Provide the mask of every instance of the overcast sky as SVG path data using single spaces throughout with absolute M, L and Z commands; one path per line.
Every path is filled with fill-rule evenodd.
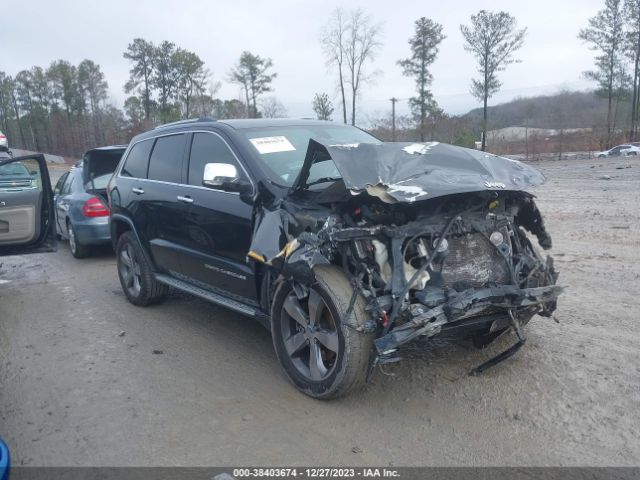
M 400 114 L 407 111 L 406 99 L 413 95 L 413 80 L 403 77 L 396 61 L 409 55 L 408 39 L 413 33 L 414 21 L 423 15 L 443 24 L 447 38 L 442 42 L 439 55 L 432 68 L 434 79 L 432 89 L 439 104 L 449 113 L 458 114 L 480 105 L 469 94 L 470 79 L 475 73 L 475 61 L 465 50 L 458 25 L 469 22 L 470 15 L 481 9 L 508 11 L 518 19 L 519 26 L 529 28 L 525 44 L 518 54 L 523 63 L 509 66 L 500 76 L 504 89 L 489 102 L 495 104 L 515 97 L 556 92 L 562 88 L 585 89 L 591 86 L 580 74 L 593 65 L 593 53 L 577 37 L 577 33 L 602 6 L 604 0 L 456 0 L 452 1 L 398 0 L 369 0 L 365 2 L 326 0 L 181 0 L 82 0 L 6 0 L 0 5 L 3 21 L 0 30 L 0 70 L 12 75 L 33 65 L 48 66 L 54 59 L 64 59 L 76 64 L 87 57 L 100 64 L 108 81 L 113 102 L 120 107 L 126 97 L 123 91 L 130 65 L 121 55 L 133 38 L 141 37 L 156 43 L 166 39 L 199 55 L 213 74 L 214 79 L 223 83 L 219 96 L 223 98 L 241 98 L 239 87 L 227 81 L 228 73 L 244 49 L 272 59 L 279 77 L 273 82 L 274 95 L 284 104 L 291 116 L 312 116 L 311 102 L 315 92 L 328 92 L 339 103 L 334 72 L 327 69 L 318 40 L 321 28 L 334 8 L 364 8 L 377 21 L 383 24 L 383 47 L 370 69 L 382 71 L 374 85 L 365 85 L 360 99 L 362 123 L 369 116 L 380 116 L 389 112 L 392 95 L 403 100 L 398 107 Z

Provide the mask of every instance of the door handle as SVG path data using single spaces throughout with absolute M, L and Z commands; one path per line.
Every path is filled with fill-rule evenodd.
M 144 190 L 142 188 L 134 187 L 130 190 L 134 193 L 138 195 L 144 194 Z
M 190 204 L 194 202 L 194 201 L 191 197 L 187 196 L 177 196 L 177 200 L 181 202 Z

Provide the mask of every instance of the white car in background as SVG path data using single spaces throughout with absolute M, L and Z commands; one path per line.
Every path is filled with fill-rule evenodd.
M 637 156 L 640 152 L 640 147 L 629 144 L 625 144 L 614 147 L 609 150 L 596 153 L 597 158 L 602 158 L 616 156 Z
M 9 147 L 8 146 L 8 141 L 6 135 L 5 136 L 1 130 L 0 133 L 0 151 L 7 151 Z

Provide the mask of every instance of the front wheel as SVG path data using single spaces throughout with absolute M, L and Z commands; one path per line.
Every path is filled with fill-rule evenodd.
M 277 356 L 287 377 L 300 391 L 314 398 L 327 399 L 344 395 L 365 383 L 373 341 L 373 333 L 365 333 L 357 328 L 364 327 L 367 317 L 363 298 L 358 294 L 348 319 L 344 318 L 352 296 L 353 288 L 344 273 L 338 267 L 322 265 L 314 268 L 315 282 L 308 288 L 308 294 L 301 299 L 288 282 L 283 282 L 275 293 L 271 314 L 271 325 L 273 341 Z

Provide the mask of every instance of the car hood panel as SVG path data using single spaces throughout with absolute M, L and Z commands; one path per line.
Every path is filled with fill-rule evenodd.
M 475 150 L 436 142 L 426 143 L 379 143 L 344 145 L 326 145 L 314 140 L 310 140 L 304 164 L 292 190 L 300 190 L 305 188 L 311 166 L 324 152 L 332 158 L 343 179 L 345 186 L 354 194 L 366 192 L 390 203 L 423 200 L 451 194 L 490 190 L 522 190 L 544 183 L 545 178 L 537 169 L 518 161 Z

